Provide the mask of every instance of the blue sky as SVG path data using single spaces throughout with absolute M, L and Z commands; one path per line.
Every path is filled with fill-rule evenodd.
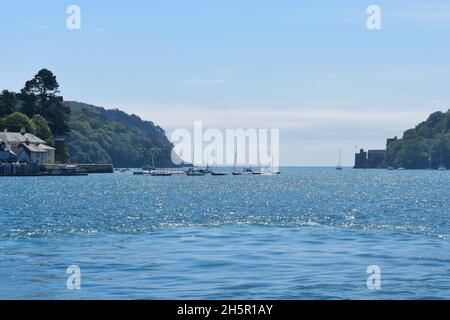
M 280 128 L 281 163 L 287 165 L 336 165 L 338 149 L 342 149 L 344 165 L 352 165 L 355 147 L 383 148 L 387 136 L 399 135 L 434 111 L 450 109 L 450 3 L 446 1 L 321 1 L 206 1 L 79 1 L 19 1 L 0 0 L 0 32 L 2 43 L 0 54 L 0 89 L 18 90 L 43 66 L 56 73 L 64 98 L 103 106 L 119 108 L 160 124 L 169 133 L 176 128 L 192 128 L 193 120 L 202 120 L 206 127 L 231 128 Z M 74 3 L 82 9 L 82 30 L 67 30 L 66 25 L 66 7 Z M 382 30 L 370 32 L 366 27 L 366 9 L 373 3 L 381 8 Z

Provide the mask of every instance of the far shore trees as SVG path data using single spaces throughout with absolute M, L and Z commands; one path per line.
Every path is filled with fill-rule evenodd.
M 62 96 L 59 96 L 59 85 L 54 74 L 50 71 L 46 69 L 41 69 L 34 77 L 34 78 L 26 82 L 24 87 L 21 91 L 19 97 L 22 103 L 20 111 L 27 115 L 30 118 L 38 114 L 45 118 L 52 132 L 56 136 L 62 136 L 71 132 L 68 124 L 70 113 L 70 109 L 64 105 Z
M 397 140 L 389 144 L 387 151 L 387 157 L 386 161 L 388 166 L 397 167 L 401 167 L 413 169 L 437 168 L 442 165 L 450 169 L 450 109 L 446 112 L 436 112 L 430 115 L 427 120 L 419 124 L 414 128 L 405 131 L 402 139 Z
M 36 126 L 26 115 L 19 112 L 15 112 L 11 114 L 2 119 L 0 119 L 0 130 L 2 130 L 6 129 L 9 131 L 16 132 L 20 132 L 22 128 L 25 128 L 28 133 L 36 134 Z
M 70 133 L 69 120 L 70 122 L 70 109 L 63 102 L 63 97 L 59 95 L 59 85 L 54 74 L 50 71 L 46 69 L 42 69 L 30 80 L 26 82 L 20 93 L 14 93 L 4 89 L 0 95 L 0 129 L 19 132 L 24 127 L 28 133 L 35 134 L 52 145 L 54 137 L 64 136 Z
M 1 94 L 0 95 L 0 118 L 8 115 L 14 112 L 17 104 L 17 100 L 15 95 L 16 94 L 7 90 L 3 90 Z

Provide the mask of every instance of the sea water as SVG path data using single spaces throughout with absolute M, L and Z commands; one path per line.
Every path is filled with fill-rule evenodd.
M 280 175 L 205 176 L 195 177 L 175 175 L 169 177 L 135 176 L 131 172 L 73 177 L 0 177 L 2 188 L 0 194 L 0 299 L 421 299 L 450 298 L 450 171 L 336 170 L 332 168 L 283 168 Z M 80 289 L 68 286 L 68 266 L 78 266 Z M 370 286 L 372 274 L 368 266 L 379 267 L 379 287 Z

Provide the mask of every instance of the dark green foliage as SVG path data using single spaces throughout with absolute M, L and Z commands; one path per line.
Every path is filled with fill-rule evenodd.
M 45 140 L 49 145 L 53 145 L 53 136 L 51 131 L 45 118 L 44 118 L 40 115 L 37 114 L 33 116 L 32 121 L 34 123 L 36 130 L 36 135 L 43 140 Z
M 14 112 L 16 107 L 17 101 L 15 94 L 15 93 L 11 92 L 7 90 L 3 90 L 1 94 L 0 95 L 0 118 L 10 114 Z
M 20 93 L 18 95 L 21 105 L 20 111 L 25 114 L 29 117 L 32 117 L 35 113 L 36 115 L 37 105 L 37 97 L 33 94 L 27 93 L 23 88 Z
M 441 112 L 436 112 L 430 115 L 428 119 L 415 127 L 404 132 L 403 138 L 392 143 L 388 146 L 387 153 L 387 159 L 386 161 L 388 166 L 403 167 L 413 169 L 436 168 L 442 165 L 450 168 L 450 110 L 445 113 Z
M 34 134 L 36 133 L 36 127 L 34 123 L 25 115 L 21 113 L 17 112 L 11 114 L 0 120 L 0 130 L 2 130 L 7 129 L 8 131 L 15 132 L 20 132 L 21 129 L 24 128 L 26 129 L 26 132 Z
M 47 121 L 54 135 L 58 136 L 62 136 L 70 132 L 69 123 L 70 109 L 63 104 L 63 96 L 58 96 L 59 90 L 59 85 L 54 74 L 50 71 L 46 69 L 41 69 L 31 80 L 27 81 L 19 96 L 22 103 L 22 107 L 21 111 L 30 117 L 36 114 L 42 115 Z
M 72 130 L 66 141 L 72 163 L 112 163 L 117 167 L 140 167 L 151 164 L 151 151 L 154 156 L 155 166 L 161 167 L 173 165 L 169 157 L 173 146 L 166 137 L 164 130 L 148 121 L 144 121 L 135 115 L 130 115 L 118 110 L 106 110 L 102 108 L 76 102 L 65 102 L 66 106 L 71 108 L 71 119 L 69 125 Z

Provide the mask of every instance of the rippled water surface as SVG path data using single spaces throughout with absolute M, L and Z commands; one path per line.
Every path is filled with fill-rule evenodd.
M 274 299 L 371 299 L 450 298 L 450 171 L 434 171 L 337 170 L 324 168 L 286 168 L 280 176 L 209 176 L 199 177 L 177 176 L 166 177 L 134 176 L 128 173 L 79 177 L 1 177 L 0 212 L 0 298 L 44 299 L 48 298 L 77 299 L 101 298 L 134 299 L 187 298 Z M 82 290 L 67 290 L 66 285 L 68 265 L 80 265 Z M 378 265 L 381 270 L 381 290 L 368 290 L 366 269 L 370 265 Z

